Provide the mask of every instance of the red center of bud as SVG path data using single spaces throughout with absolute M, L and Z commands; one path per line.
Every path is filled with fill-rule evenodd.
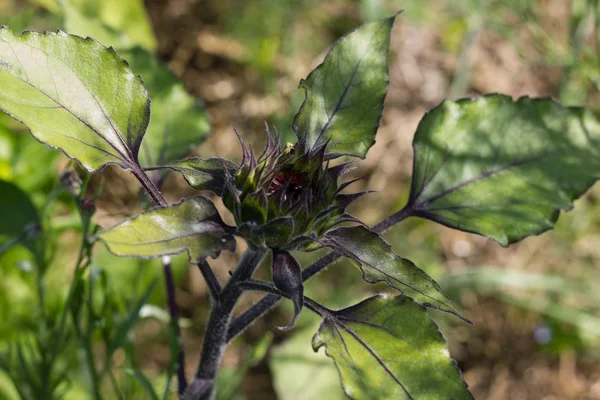
M 279 196 L 283 201 L 287 201 L 289 199 L 294 199 L 298 197 L 306 186 L 307 181 L 305 176 L 301 174 L 290 172 L 279 172 L 272 180 L 267 191 L 267 195 L 274 195 Z

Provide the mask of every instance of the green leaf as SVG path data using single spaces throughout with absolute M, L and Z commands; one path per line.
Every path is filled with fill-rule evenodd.
M 428 307 L 451 313 L 455 315 L 469 323 L 471 322 L 459 314 L 450 300 L 443 292 L 440 286 L 426 273 L 409 260 L 402 258 L 395 254 L 391 246 L 375 233 L 362 226 L 354 226 L 335 229 L 326 233 L 322 240 L 323 244 L 331 248 L 335 251 L 359 263 L 360 268 L 363 273 L 363 279 L 369 283 L 384 282 L 390 286 L 407 294 L 420 303 Z
M 141 76 L 152 100 L 152 112 L 149 124 L 140 153 L 140 163 L 144 166 L 157 166 L 172 162 L 184 156 L 205 139 L 210 131 L 210 124 L 208 116 L 201 101 L 188 93 L 183 83 L 165 66 L 160 63 L 153 54 L 141 48 L 137 47 L 120 53 L 129 63 L 133 71 Z
M 446 101 L 427 114 L 420 123 L 414 138 L 414 170 L 410 197 L 406 207 L 411 214 L 429 219 L 450 227 L 487 236 L 505 246 L 529 236 L 541 233 L 551 228 L 558 219 L 560 210 L 570 209 L 573 201 L 587 190 L 600 175 L 600 122 L 590 113 L 580 108 L 565 108 L 549 99 L 534 99 L 523 97 L 514 103 L 510 97 L 502 95 L 488 95 L 472 100 Z
M 25 230 L 29 227 L 40 224 L 38 213 L 36 208 L 31 201 L 26 193 L 17 186 L 12 183 L 0 181 L 0 237 L 5 236 L 12 238 L 22 235 Z
M 116 255 L 123 256 L 135 256 L 143 258 L 148 258 L 179 253 L 187 251 L 191 262 L 196 262 L 200 259 L 209 256 L 216 258 L 222 250 L 235 251 L 235 241 L 228 228 L 221 219 L 216 209 L 210 200 L 201 196 L 197 196 L 168 207 L 154 209 L 127 220 L 99 234 L 98 238 L 104 241 L 110 251 Z
M 164 166 L 146 169 L 151 170 L 161 168 L 169 168 L 181 172 L 189 185 L 198 190 L 210 190 L 220 196 L 222 195 L 225 185 L 227 175 L 233 176 L 234 172 L 237 167 L 234 163 L 226 159 L 218 158 L 203 159 L 197 158 L 191 158 L 174 162 Z
M 136 163 L 140 145 L 149 120 L 150 102 L 141 80 L 132 73 L 126 62 L 111 49 L 107 49 L 92 39 L 84 39 L 61 32 L 47 32 L 43 34 L 27 32 L 16 38 L 9 29 L 0 27 L 0 109 L 24 123 L 38 140 L 51 146 L 61 148 L 69 157 L 77 159 L 85 169 L 91 172 L 109 163 L 115 163 L 127 168 Z
M 310 73 L 306 80 L 301 80 L 300 85 L 305 91 L 305 99 L 293 122 L 293 128 L 300 143 L 307 149 L 314 149 L 328 142 L 327 158 L 332 158 L 342 155 L 351 155 L 364 158 L 368 150 L 375 142 L 375 136 L 379 123 L 388 86 L 388 70 L 387 57 L 391 30 L 396 16 L 381 21 L 366 24 L 338 40 L 330 50 L 323 63 Z
M 157 46 L 156 40 L 142 0 L 104 0 L 100 2 L 93 0 L 62 0 L 66 31 L 84 37 L 92 37 L 104 44 L 120 49 L 136 46 L 140 46 L 150 50 L 155 50 Z
M 405 296 L 394 296 L 387 294 L 379 294 L 351 307 L 331 313 L 325 317 L 312 342 L 314 351 L 325 345 L 327 355 L 335 361 L 345 393 L 352 399 L 410 399 L 429 400 L 446 399 L 459 400 L 472 398 L 454 362 L 449 356 L 445 341 L 435 323 L 431 320 L 424 307 Z

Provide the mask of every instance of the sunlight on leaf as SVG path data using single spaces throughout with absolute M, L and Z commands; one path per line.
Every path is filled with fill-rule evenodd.
M 409 260 L 402 258 L 395 254 L 391 246 L 375 233 L 362 226 L 340 228 L 327 232 L 322 240 L 325 245 L 354 261 L 358 262 L 363 274 L 363 279 L 369 283 L 384 282 L 408 295 L 423 305 L 453 314 L 471 324 L 471 322 L 459 314 L 449 298 L 443 293 L 441 288 L 427 273 L 420 269 Z
M 514 103 L 510 97 L 502 95 L 488 95 L 473 100 L 445 101 L 422 119 L 416 132 L 413 146 L 415 155 L 413 178 L 410 198 L 406 207 L 414 215 L 429 219 L 453 228 L 490 237 L 504 246 L 522 239 L 527 236 L 539 234 L 553 227 L 561 210 L 571 210 L 573 200 L 582 195 L 600 176 L 600 122 L 590 113 L 580 108 L 566 108 L 549 99 L 522 98 Z
M 154 209 L 119 224 L 99 234 L 98 238 L 104 242 L 112 253 L 121 256 L 135 256 L 143 258 L 147 258 L 179 253 L 187 251 L 191 262 L 195 262 L 202 258 L 209 256 L 216 258 L 222 250 L 235 251 L 235 241 L 232 235 L 228 233 L 226 227 L 211 201 L 205 197 L 197 196 L 168 207 Z
M 424 307 L 404 296 L 393 296 L 389 294 L 379 294 L 351 307 L 326 315 L 312 342 L 315 352 L 325 345 L 327 355 L 334 360 L 340 376 L 345 393 L 354 400 L 370 399 L 412 399 L 427 400 L 448 399 L 459 400 L 472 398 L 454 362 L 449 356 L 445 341 L 434 322 L 430 318 Z
M 366 24 L 340 39 L 331 49 L 323 63 L 310 73 L 306 80 L 300 81 L 300 87 L 305 90 L 306 98 L 293 122 L 293 129 L 300 142 L 308 149 L 316 148 L 328 142 L 327 157 L 331 158 L 341 155 L 352 155 L 364 158 L 368 150 L 375 142 L 375 134 L 379 123 L 388 86 L 388 68 L 387 59 L 391 30 L 396 16 L 377 22 Z
M 61 32 L 47 32 L 43 34 L 27 32 L 16 38 L 9 29 L 0 27 L 0 108 L 16 119 L 24 123 L 38 140 L 51 146 L 61 148 L 69 157 L 77 159 L 87 171 L 94 171 L 109 163 L 115 163 L 127 168 L 136 162 L 140 145 L 149 120 L 150 102 L 141 80 L 132 73 L 126 62 L 111 49 L 107 49 L 93 39 L 84 39 Z

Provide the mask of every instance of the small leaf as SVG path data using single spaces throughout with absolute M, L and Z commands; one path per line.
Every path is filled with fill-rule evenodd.
M 395 254 L 391 246 L 375 233 L 362 226 L 338 228 L 328 232 L 322 240 L 324 244 L 339 253 L 359 263 L 361 269 L 363 273 L 363 279 L 369 283 L 385 282 L 390 286 L 407 294 L 420 303 L 428 307 L 451 313 L 470 323 L 470 321 L 459 315 L 451 301 L 442 291 L 441 287 L 426 273 L 409 260 L 402 258 Z
M 293 122 L 293 128 L 300 143 L 307 149 L 316 149 L 327 143 L 327 158 L 332 158 L 342 155 L 351 155 L 363 158 L 375 141 L 374 137 L 378 127 L 388 86 L 388 69 L 387 58 L 391 30 L 396 16 L 381 21 L 365 24 L 342 38 L 331 48 L 323 63 L 310 73 L 306 80 L 301 80 L 300 85 L 305 91 L 306 97 Z
M 295 313 L 293 318 L 289 325 L 285 327 L 280 327 L 281 330 L 291 330 L 295 325 L 298 317 L 303 306 L 303 284 L 301 267 L 297 260 L 287 251 L 283 251 L 273 250 L 272 269 L 272 280 L 276 287 L 284 293 L 289 295 L 294 304 Z
M 560 211 L 572 208 L 572 201 L 584 193 L 600 177 L 600 123 L 591 113 L 579 108 L 565 108 L 549 99 L 532 99 L 524 97 L 514 103 L 510 97 L 502 95 L 488 95 L 473 100 L 445 101 L 423 118 L 416 132 L 413 146 L 415 156 L 411 194 L 406 208 L 414 215 L 429 219 L 450 227 L 487 236 L 506 246 L 527 236 L 539 234 L 551 228 L 558 219 Z
M 313 338 L 312 344 L 315 351 L 325 345 L 326 354 L 334 360 L 346 395 L 354 400 L 371 399 L 409 399 L 430 400 L 445 399 L 460 400 L 473 398 L 469 392 L 454 361 L 450 358 L 444 339 L 435 323 L 431 320 L 424 307 L 405 296 L 394 296 L 387 294 L 379 294 L 351 307 L 327 315 Z
M 177 161 L 164 166 L 153 168 L 148 168 L 148 170 L 163 168 L 169 168 L 181 172 L 189 185 L 198 190 L 210 190 L 221 196 L 225 187 L 225 182 L 228 176 L 233 176 L 237 167 L 233 162 L 226 159 L 219 158 L 201 159 L 196 157 Z
M 53 147 L 61 148 L 69 157 L 77 159 L 85 169 L 91 172 L 109 163 L 115 163 L 127 168 L 136 163 L 141 142 L 149 120 L 150 102 L 140 78 L 133 74 L 125 61 L 112 50 L 104 47 L 93 39 L 83 39 L 60 31 L 40 33 L 26 32 L 16 38 L 9 29 L 0 27 L 0 109 L 26 125 L 37 139 Z
M 152 112 L 149 124 L 140 153 L 140 165 L 145 166 L 154 166 L 167 164 L 185 156 L 196 146 L 202 143 L 210 131 L 209 118 L 201 101 L 188 93 L 183 83 L 165 66 L 160 63 L 154 55 L 140 47 L 136 47 L 119 53 L 129 62 L 132 70 L 141 76 L 152 100 Z
M 216 209 L 210 200 L 201 196 L 197 196 L 168 207 L 154 209 L 127 220 L 99 234 L 98 238 L 104 242 L 112 253 L 121 256 L 135 256 L 143 258 L 150 258 L 179 253 L 187 251 L 191 262 L 196 262 L 202 258 L 209 256 L 216 258 L 222 250 L 235 251 L 235 241 L 228 228 L 221 219 Z

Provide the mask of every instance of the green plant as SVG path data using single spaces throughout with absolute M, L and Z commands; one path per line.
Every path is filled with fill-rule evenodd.
M 415 134 L 413 179 L 408 204 L 372 228 L 345 212 L 350 203 L 369 192 L 349 193 L 343 191 L 354 181 L 338 182 L 352 165 L 337 160 L 342 157 L 364 158 L 374 142 L 388 85 L 387 57 L 394 17 L 363 25 L 337 42 L 322 63 L 300 84 L 307 96 L 291 125 L 298 141 L 280 146 L 277 133 L 267 132 L 267 146 L 258 157 L 239 137 L 243 155 L 240 165 L 221 158 L 172 160 L 164 159 L 154 166 L 150 158 L 140 163 L 140 151 L 150 116 L 150 102 L 145 86 L 119 55 L 95 41 L 61 33 L 25 33 L 17 38 L 5 27 L 0 32 L 0 108 L 29 127 L 36 139 L 62 150 L 91 173 L 113 163 L 133 173 L 157 207 L 92 236 L 119 256 L 166 257 L 164 262 L 173 337 L 179 335 L 169 255 L 187 251 L 190 262 L 197 265 L 210 289 L 212 306 L 198 368 L 189 386 L 183 371 L 183 352 L 173 344 L 180 394 L 185 399 L 211 399 L 223 351 L 230 340 L 283 297 L 293 301 L 295 316 L 286 329 L 292 329 L 301 310 L 306 307 L 323 319 L 312 343 L 315 350 L 323 347 L 334 360 L 347 396 L 354 398 L 472 398 L 427 309 L 441 310 L 470 322 L 458 312 L 436 282 L 412 262 L 396 254 L 378 234 L 409 217 L 425 218 L 457 229 L 490 237 L 505 246 L 551 228 L 562 211 L 594 183 L 600 171 L 600 122 L 590 113 L 578 108 L 566 108 L 549 99 L 512 99 L 501 94 L 444 102 L 424 116 Z M 367 283 L 384 282 L 401 294 L 378 294 L 343 310 L 332 310 L 303 294 L 303 283 L 342 256 L 355 262 Z M 178 170 L 194 189 L 211 191 L 222 198 L 236 225 L 225 224 L 209 197 L 198 195 L 170 205 L 147 171 Z M 217 258 L 222 250 L 235 250 L 235 235 L 246 241 L 247 249 L 224 287 L 216 278 L 206 258 Z M 243 291 L 263 291 L 268 295 L 234 320 L 232 310 Z M 313 250 L 328 247 L 332 252 L 303 270 L 292 252 Z M 267 252 L 271 255 L 272 282 L 251 278 Z

